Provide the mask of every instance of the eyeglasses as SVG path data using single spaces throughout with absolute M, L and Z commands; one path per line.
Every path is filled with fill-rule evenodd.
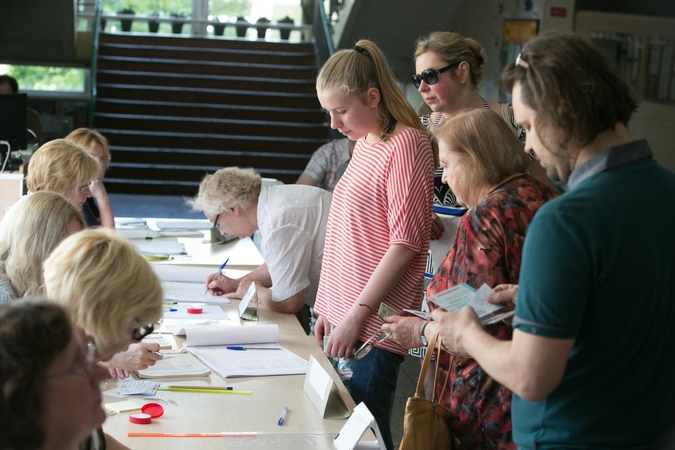
M 132 334 L 132 340 L 137 343 L 141 341 L 144 337 L 150 334 L 154 331 L 155 325 L 151 323 L 141 327 L 133 329 Z
M 94 367 L 96 363 L 96 347 L 93 342 L 89 341 L 87 344 L 86 354 L 82 363 L 71 369 L 65 372 L 48 376 L 48 378 L 57 378 L 74 375 L 85 375 L 91 379 L 94 373 Z
M 364 358 L 372 350 L 374 346 L 384 341 L 392 334 L 388 331 L 381 331 L 374 334 L 360 347 L 352 354 L 352 357 L 357 360 Z M 371 310 L 379 318 L 384 322 L 384 317 L 377 312 L 373 310 L 370 306 L 366 304 L 360 303 L 360 306 L 364 306 Z M 397 311 L 393 310 L 392 313 L 397 315 Z
M 91 181 L 84 185 L 77 187 L 77 190 L 82 193 L 83 193 L 88 189 L 89 189 L 92 182 L 93 181 Z
M 438 81 L 438 76 L 442 73 L 454 67 L 459 65 L 462 61 L 459 61 L 446 66 L 442 68 L 437 70 L 430 68 L 423 71 L 421 75 L 419 74 L 412 75 L 412 80 L 413 84 L 416 88 L 420 87 L 422 80 L 428 85 L 435 85 Z
M 220 230 L 219 219 L 219 217 L 221 213 L 219 213 L 215 218 L 213 223 L 215 228 L 219 230 Z

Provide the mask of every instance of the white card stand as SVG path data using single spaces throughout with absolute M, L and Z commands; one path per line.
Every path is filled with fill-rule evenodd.
M 334 441 L 335 447 L 339 450 L 370 449 L 375 449 L 386 450 L 378 425 L 372 414 L 362 401 L 354 410 L 351 416 L 343 427 Z M 360 440 L 368 429 L 371 428 L 375 434 L 377 439 L 377 443 L 366 442 L 359 444 Z
M 343 400 L 335 383 L 328 373 L 311 354 L 304 383 L 304 390 L 323 419 L 343 419 L 349 417 L 350 413 L 348 408 Z
M 247 292 L 240 302 L 238 309 L 239 317 L 244 320 L 253 321 L 258 321 L 258 298 L 256 290 L 255 284 L 256 283 L 252 282 Z

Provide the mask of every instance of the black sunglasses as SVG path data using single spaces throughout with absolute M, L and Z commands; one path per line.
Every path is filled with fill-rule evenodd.
M 146 336 L 150 334 L 154 331 L 154 323 L 153 325 L 152 323 L 141 327 L 133 329 L 132 334 L 132 338 L 134 342 L 139 342 Z
M 437 70 L 430 68 L 423 71 L 421 75 L 419 74 L 412 75 L 412 81 L 415 87 L 419 88 L 423 80 L 427 85 L 432 85 L 437 83 L 438 77 L 441 73 L 446 71 L 454 67 L 459 65 L 462 61 L 456 62 Z

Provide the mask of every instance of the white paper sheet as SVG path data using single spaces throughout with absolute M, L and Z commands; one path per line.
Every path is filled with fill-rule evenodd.
M 165 320 L 175 320 L 179 319 L 194 320 L 200 320 L 204 321 L 209 320 L 229 320 L 229 318 L 219 305 L 209 305 L 201 306 L 202 310 L 202 314 L 189 314 L 186 309 L 195 306 L 193 305 L 190 306 L 186 305 L 166 305 L 163 316 Z M 170 309 L 174 309 L 178 311 L 170 311 Z
M 203 219 L 197 220 L 157 220 L 155 223 L 157 227 L 161 230 L 169 229 L 192 230 L 207 230 L 213 227 L 213 225 L 209 220 Z
M 230 300 L 221 296 L 214 296 L 204 291 L 204 283 L 166 281 L 164 282 L 165 294 L 165 300 L 170 301 L 200 303 L 230 304 Z
M 268 343 L 276 343 L 279 338 L 279 326 L 274 324 L 263 325 L 259 324 L 255 326 L 185 326 L 186 338 L 185 347 L 219 345 L 234 345 Z
M 185 253 L 184 246 L 178 242 L 177 238 L 155 238 L 151 239 L 136 239 L 130 240 L 142 254 L 149 254 L 175 255 Z
M 248 351 L 239 351 L 227 350 L 225 346 L 201 346 L 199 347 L 190 347 L 190 352 L 197 356 L 215 372 L 224 378 L 244 376 L 268 376 L 302 374 L 306 374 L 308 362 L 284 348 L 280 350 L 266 351 L 262 350 Z

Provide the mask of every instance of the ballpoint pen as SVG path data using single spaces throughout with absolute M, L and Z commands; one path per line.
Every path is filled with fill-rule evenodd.
M 226 346 L 227 351 L 228 350 L 242 351 L 253 350 L 281 350 L 281 348 L 279 347 L 256 347 L 234 346 Z
M 286 415 L 288 412 L 288 407 L 285 407 L 281 414 L 280 418 L 278 420 L 278 426 L 281 426 L 284 422 Z
M 227 264 L 229 260 L 229 258 L 227 258 L 224 263 L 220 266 L 214 277 L 211 281 L 216 281 L 222 273 L 222 271 L 225 267 Z M 208 291 L 208 287 L 205 291 L 204 296 Z

